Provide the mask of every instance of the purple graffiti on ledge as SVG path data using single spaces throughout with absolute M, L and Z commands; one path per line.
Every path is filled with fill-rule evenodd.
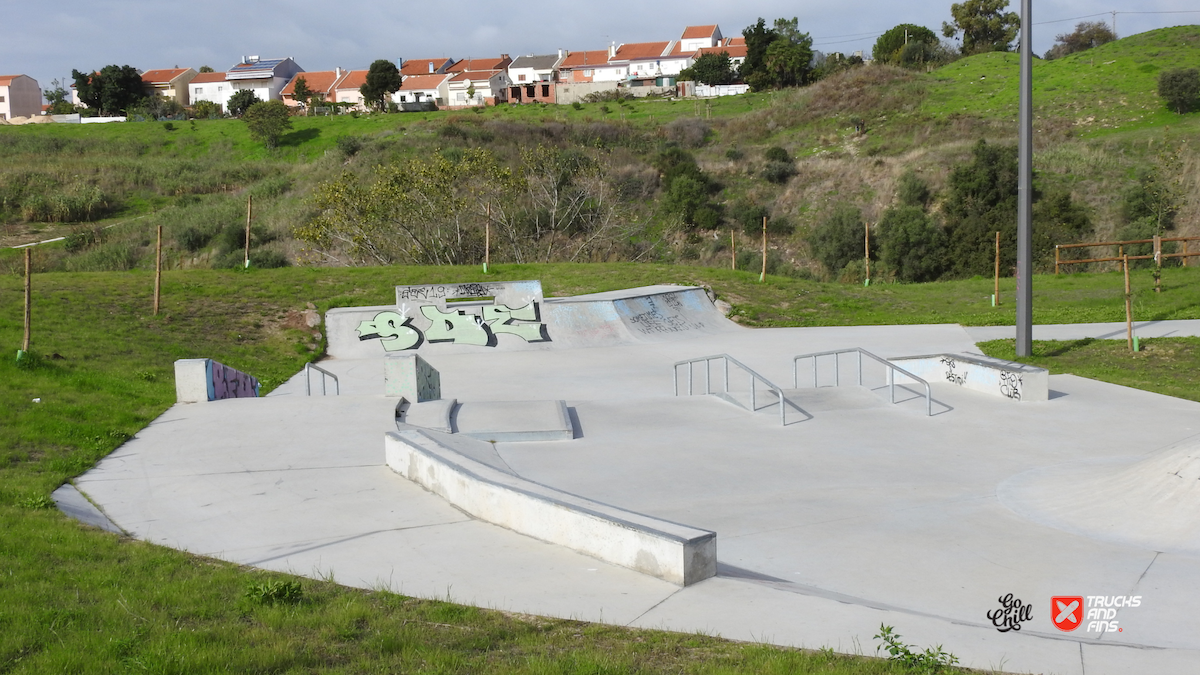
M 213 401 L 234 398 L 258 397 L 259 383 L 257 379 L 247 374 L 215 361 L 210 360 L 208 364 L 209 373 L 208 384 L 208 400 Z

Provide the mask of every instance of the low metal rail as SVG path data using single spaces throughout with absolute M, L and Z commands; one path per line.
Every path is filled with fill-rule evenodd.
M 335 395 L 340 395 L 340 384 L 336 375 L 326 370 L 311 363 L 305 364 L 306 390 L 306 395 L 312 396 L 311 379 L 311 372 L 315 370 L 321 374 L 322 396 L 327 395 L 327 387 L 326 382 L 327 378 L 332 378 L 335 384 Z
M 925 380 L 898 366 L 861 348 L 850 348 L 795 356 L 793 360 L 793 372 L 794 388 L 799 388 L 799 374 L 798 363 L 803 359 L 812 359 L 813 387 L 818 388 L 818 358 L 825 356 L 834 356 L 834 386 L 840 386 L 840 354 L 857 353 L 857 385 L 863 385 L 863 355 L 887 367 L 887 385 L 890 389 L 891 403 L 895 404 L 895 374 L 899 373 L 923 385 L 925 389 L 925 395 L 927 403 L 927 415 L 932 417 L 932 402 L 930 385 Z
M 680 395 L 679 380 L 679 367 L 686 365 L 688 374 L 687 379 L 687 394 L 694 395 L 693 365 L 697 363 L 705 363 L 705 394 L 713 394 L 711 387 L 711 373 L 710 362 L 719 360 L 724 362 L 723 375 L 723 393 L 726 400 L 742 405 L 729 395 L 730 387 L 729 365 L 731 364 L 750 375 L 750 405 L 749 410 L 754 413 L 757 409 L 756 383 L 760 382 L 778 398 L 781 424 L 786 427 L 786 407 L 789 403 L 783 393 L 783 389 L 727 354 L 720 354 L 676 362 L 673 366 L 675 395 Z

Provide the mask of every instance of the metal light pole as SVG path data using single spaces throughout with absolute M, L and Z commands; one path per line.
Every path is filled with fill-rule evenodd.
M 1019 157 L 1017 254 L 1016 335 L 1015 351 L 1018 357 L 1031 357 L 1032 343 L 1032 156 L 1032 27 L 1031 0 L 1022 0 L 1020 47 Z

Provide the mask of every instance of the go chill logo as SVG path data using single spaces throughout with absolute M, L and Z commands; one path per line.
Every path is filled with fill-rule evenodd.
M 1051 600 L 1051 619 L 1056 628 L 1065 632 L 1071 632 L 1085 625 L 1085 632 L 1109 633 L 1123 631 L 1117 618 L 1120 610 L 1139 607 L 1143 596 L 1053 596 Z

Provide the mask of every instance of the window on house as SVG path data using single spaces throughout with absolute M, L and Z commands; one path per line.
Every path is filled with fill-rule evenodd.
M 585 69 L 583 73 L 585 77 L 589 77 L 593 76 L 593 70 L 589 69 Z
M 466 96 L 465 92 L 458 92 L 455 98 L 459 101 L 464 101 L 466 100 Z
M 526 77 L 526 75 L 524 74 L 519 74 L 518 77 L 518 81 L 525 81 Z
M 222 85 L 218 85 L 217 87 L 217 91 L 220 92 L 224 91 L 223 90 L 223 86 Z
M 541 92 L 542 97 L 549 97 L 550 93 L 550 87 L 551 86 L 543 84 L 541 88 L 542 88 L 542 94 Z
M 4 103 L 5 102 L 5 98 L 4 96 L 0 96 L 0 103 Z
M 407 98 L 405 95 L 401 95 L 400 98 L 400 102 L 407 102 Z

